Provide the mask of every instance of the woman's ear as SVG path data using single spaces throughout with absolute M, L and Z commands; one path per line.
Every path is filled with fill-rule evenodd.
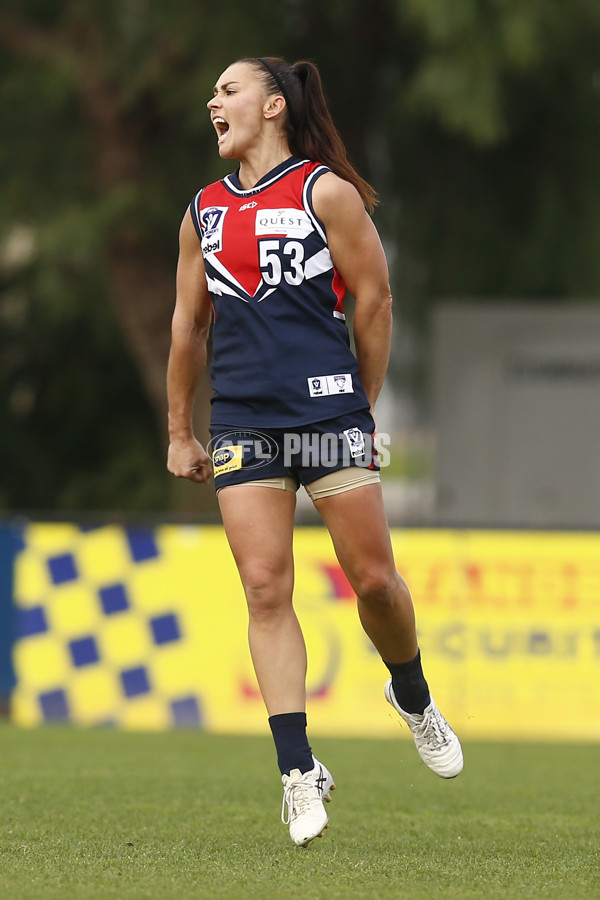
M 286 103 L 283 97 L 279 95 L 272 95 L 266 102 L 263 108 L 263 113 L 266 119 L 270 119 L 274 118 L 281 114 L 286 107 Z

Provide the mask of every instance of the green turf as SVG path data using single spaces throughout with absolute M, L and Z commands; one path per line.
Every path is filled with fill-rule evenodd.
M 103 730 L 44 729 L 29 732 L 0 726 L 0 897 L 4 900 L 94 900 L 101 898 L 184 900 L 195 898 L 303 898 L 401 898 L 405 900 L 524 898 L 600 898 L 599 748 L 588 746 L 467 744 L 466 769 L 458 779 L 446 783 L 424 768 L 409 741 L 317 740 L 314 749 L 334 772 L 338 788 L 328 809 L 332 827 L 306 850 L 294 847 L 279 819 L 281 789 L 269 738 L 218 737 L 190 732 L 142 735 Z

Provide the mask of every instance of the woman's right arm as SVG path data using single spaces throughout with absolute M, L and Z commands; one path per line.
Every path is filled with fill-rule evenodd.
M 188 208 L 181 225 L 179 237 L 179 258 L 177 270 L 177 293 L 175 309 L 172 321 L 172 335 L 167 377 L 169 445 L 167 467 L 172 474 L 202 483 L 208 482 L 212 471 L 211 462 L 204 448 L 195 438 L 193 427 L 193 407 L 198 381 L 207 361 L 207 342 L 211 320 L 212 305 L 207 286 L 201 246 Z

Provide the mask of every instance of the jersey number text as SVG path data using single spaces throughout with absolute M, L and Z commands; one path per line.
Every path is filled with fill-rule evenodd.
M 297 240 L 263 239 L 259 241 L 259 265 L 264 283 L 270 286 L 278 286 L 283 280 L 290 285 L 299 285 L 305 278 L 303 265 L 304 257 L 304 246 Z

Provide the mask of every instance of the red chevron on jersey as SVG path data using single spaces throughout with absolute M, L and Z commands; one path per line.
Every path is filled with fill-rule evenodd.
M 312 187 L 317 178 L 329 170 L 320 164 L 293 159 L 276 170 L 272 179 L 247 192 L 237 185 L 233 175 L 206 188 L 198 194 L 193 203 L 194 220 L 201 240 L 209 290 L 213 295 L 237 297 L 247 302 L 261 302 L 279 290 L 294 287 L 318 275 L 332 271 L 331 289 L 335 295 L 337 316 L 342 318 L 345 287 L 339 274 L 334 270 L 323 227 L 312 209 Z

